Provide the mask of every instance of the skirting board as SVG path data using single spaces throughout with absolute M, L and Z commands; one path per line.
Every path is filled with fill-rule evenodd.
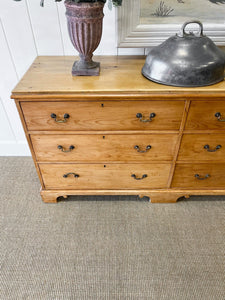
M 0 141 L 0 156 L 31 156 L 31 154 L 28 145 L 26 141 Z

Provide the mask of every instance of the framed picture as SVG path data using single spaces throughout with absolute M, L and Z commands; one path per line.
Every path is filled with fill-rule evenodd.
M 203 24 L 204 34 L 211 38 L 218 46 L 225 46 L 225 0 L 166 0 L 162 1 L 156 0 L 124 0 L 123 5 L 119 8 L 117 13 L 118 27 L 118 47 L 148 47 L 155 46 L 161 43 L 169 37 L 179 32 L 184 22 L 192 20 L 200 20 Z M 194 25 L 190 25 L 186 30 L 194 31 L 198 29 Z

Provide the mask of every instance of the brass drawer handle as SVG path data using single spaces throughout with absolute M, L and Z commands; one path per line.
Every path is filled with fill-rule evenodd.
M 214 149 L 210 149 L 210 147 L 208 144 L 204 146 L 204 150 L 205 149 L 209 152 L 215 152 L 223 147 L 221 145 L 217 145 Z
M 146 174 L 145 174 L 141 176 L 143 177 L 139 178 L 134 174 L 132 174 L 131 177 L 132 177 L 136 180 L 142 180 L 147 177 L 149 176 Z
M 149 122 L 153 121 L 153 117 L 154 119 L 156 115 L 155 113 L 151 113 L 149 119 L 143 119 L 143 115 L 141 113 L 137 113 L 136 116 L 141 122 Z
M 72 172 L 70 173 L 64 174 L 63 177 L 66 178 L 70 175 L 72 175 L 76 178 L 80 177 L 79 176 L 78 174 Z
M 65 151 L 65 149 L 62 145 L 58 145 L 58 147 L 57 148 L 63 152 L 65 153 L 70 152 L 75 148 L 72 144 L 67 151 L 66 149 Z
M 218 111 L 215 115 L 215 117 L 219 120 L 217 121 L 224 122 L 225 122 L 225 119 L 223 119 L 221 113 L 219 112 Z
M 212 176 L 209 174 L 207 174 L 203 177 L 198 174 L 195 174 L 195 178 L 197 178 L 199 180 L 205 180 L 209 178 L 210 177 Z
M 151 145 L 146 146 L 146 150 L 140 150 L 140 147 L 137 145 L 133 148 L 137 150 L 137 152 L 142 153 L 146 153 L 147 152 L 152 148 Z
M 56 114 L 54 113 L 52 113 L 51 116 L 51 118 L 55 120 L 56 123 L 63 123 L 67 122 L 68 118 L 69 120 L 70 115 L 66 113 L 64 115 L 64 119 L 58 119 Z

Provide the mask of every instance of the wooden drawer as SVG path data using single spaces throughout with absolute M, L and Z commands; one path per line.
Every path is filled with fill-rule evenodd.
M 225 161 L 225 134 L 184 134 L 183 136 L 181 145 L 179 153 L 178 160 L 201 161 L 205 160 L 206 161 Z
M 217 117 L 215 115 L 216 113 L 220 113 L 221 117 L 221 119 L 225 119 L 225 101 L 192 101 L 189 112 L 185 129 L 190 130 L 194 130 L 221 129 L 225 129 L 225 122 L 223 122 L 219 121 Z
M 156 188 L 166 188 L 171 166 L 170 164 L 93 164 L 39 164 L 44 183 L 46 189 L 102 189 L 133 189 Z M 68 173 L 74 173 L 67 176 Z M 79 176 L 76 179 L 75 174 Z
M 172 183 L 172 187 L 181 188 L 192 188 L 196 189 L 207 188 L 223 188 L 224 190 L 225 184 L 225 163 L 221 164 L 177 164 L 174 175 Z
M 141 162 L 159 160 L 169 161 L 173 159 L 174 151 L 178 136 L 175 134 L 167 134 L 169 135 L 162 134 L 156 135 L 152 134 L 140 135 L 94 135 L 31 135 L 31 138 L 37 160 L 41 162 L 48 161 L 56 162 L 59 161 L 66 161 L 87 162 L 85 161 L 100 162 L 121 161 L 128 162 L 137 161 Z M 68 152 L 62 152 L 64 151 L 70 151 Z
M 26 124 L 29 130 L 83 130 L 87 131 L 96 130 L 179 130 L 182 115 L 184 108 L 184 101 L 106 101 L 104 102 L 22 102 L 21 104 Z M 142 114 L 144 121 L 149 120 L 149 116 L 153 113 L 155 114 L 151 122 L 143 122 L 135 115 Z M 65 123 L 57 123 L 56 120 L 65 121 Z M 69 114 L 69 118 L 64 119 L 65 114 Z M 50 117 L 54 114 L 55 118 Z

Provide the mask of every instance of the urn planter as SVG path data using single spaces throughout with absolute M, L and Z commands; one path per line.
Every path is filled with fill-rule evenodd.
M 67 0 L 65 1 L 67 22 L 69 35 L 72 43 L 75 48 L 79 53 L 80 59 L 79 61 L 75 61 L 72 68 L 72 76 L 95 76 L 99 75 L 100 67 L 100 63 L 92 61 L 93 53 L 98 46 L 100 42 L 102 34 L 102 23 L 104 15 L 103 13 L 104 3 L 100 2 L 88 3 L 83 2 L 81 3 L 77 3 Z

